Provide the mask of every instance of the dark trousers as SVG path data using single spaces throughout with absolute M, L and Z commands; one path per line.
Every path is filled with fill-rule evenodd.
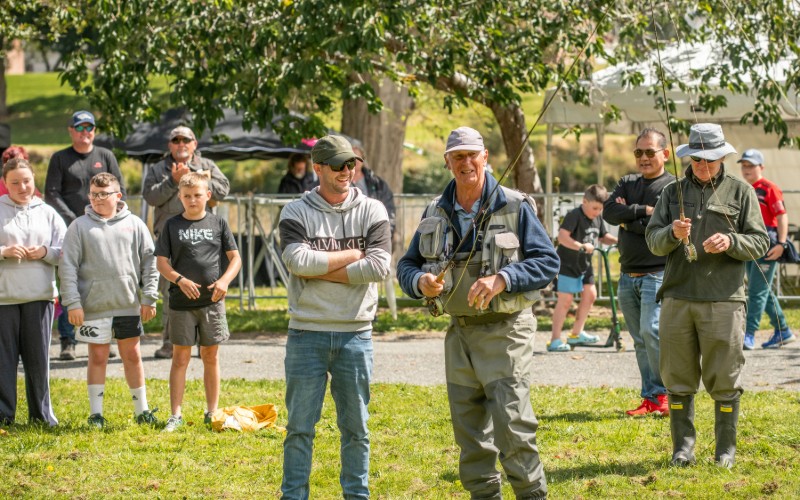
M 29 421 L 42 421 L 53 427 L 58 423 L 51 406 L 49 383 L 49 348 L 53 319 L 54 306 L 52 301 L 35 301 L 13 305 L 0 305 L 0 372 L 0 423 L 11 423 L 15 420 L 17 396 L 17 367 L 21 356 L 25 375 L 25 382 Z

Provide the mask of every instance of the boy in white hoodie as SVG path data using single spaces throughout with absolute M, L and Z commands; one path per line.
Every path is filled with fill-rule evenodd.
M 148 406 L 143 368 L 139 344 L 143 332 L 142 321 L 152 320 L 156 314 L 158 275 L 154 253 L 154 244 L 147 227 L 143 221 L 130 213 L 122 197 L 119 180 L 110 173 L 101 173 L 91 178 L 89 192 L 90 206 L 86 208 L 86 214 L 75 220 L 69 227 L 64 241 L 59 269 L 62 303 L 67 307 L 69 322 L 76 327 L 76 340 L 89 343 L 89 358 L 87 375 L 90 409 L 89 424 L 102 429 L 106 423 L 103 413 L 103 396 L 110 343 L 112 334 L 117 340 L 126 378 L 134 404 L 135 421 L 140 424 L 156 424 L 157 420 Z

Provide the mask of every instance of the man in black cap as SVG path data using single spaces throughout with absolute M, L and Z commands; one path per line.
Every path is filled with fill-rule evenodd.
M 195 135 L 189 127 L 179 126 L 171 131 L 168 138 L 168 146 L 170 154 L 147 170 L 144 180 L 143 197 L 148 204 L 154 207 L 154 220 L 153 225 L 155 240 L 159 237 L 167 220 L 184 212 L 184 208 L 179 198 L 179 182 L 184 175 L 190 172 L 199 172 L 207 176 L 212 197 L 207 206 L 208 210 L 228 194 L 230 187 L 229 181 L 214 162 L 201 156 L 196 150 L 197 142 Z M 153 353 L 156 358 L 165 359 L 172 359 L 173 347 L 168 333 L 169 291 L 170 282 L 160 275 L 159 286 L 162 298 L 163 345 Z
M 532 408 L 530 390 L 536 320 L 531 310 L 540 289 L 548 285 L 559 272 L 559 259 L 549 237 L 537 218 L 532 200 L 526 194 L 499 186 L 494 177 L 486 174 L 488 151 L 479 132 L 469 127 L 459 127 L 449 134 L 444 159 L 454 178 L 441 195 L 430 202 L 405 255 L 398 263 L 397 275 L 402 289 L 410 297 L 427 299 L 435 314 L 448 313 L 452 317 L 445 341 L 445 364 L 449 405 L 455 439 L 460 448 L 459 471 L 461 482 L 474 498 L 501 498 L 501 476 L 496 467 L 498 457 L 518 499 L 546 498 L 547 484 L 536 441 L 537 421 Z
M 391 264 L 391 244 L 389 222 L 384 205 L 351 187 L 357 157 L 346 137 L 328 135 L 316 142 L 311 151 L 313 167 L 320 180 L 319 186 L 305 193 L 300 199 L 287 204 L 281 212 L 279 226 L 282 257 L 291 275 L 287 284 L 290 318 L 285 360 L 287 424 L 284 452 L 283 478 L 281 488 L 284 499 L 308 499 L 315 425 L 319 421 L 329 373 L 331 392 L 336 405 L 337 423 L 342 436 L 340 481 L 344 498 L 368 498 L 370 440 L 367 426 L 373 359 L 371 332 L 378 300 L 377 283 L 389 276 Z
M 745 262 L 755 260 L 766 252 L 769 240 L 759 209 L 758 199 L 750 185 L 725 171 L 722 159 L 736 150 L 725 139 L 721 128 L 718 124 L 702 123 L 691 126 L 688 143 L 676 148 L 677 157 L 689 157 L 692 161 L 683 178 L 666 186 L 655 207 L 646 231 L 647 244 L 653 254 L 667 256 L 664 278 L 657 297 L 662 303 L 660 321 L 661 375 L 668 392 L 670 423 L 673 446 L 672 465 L 685 466 L 695 462 L 694 397 L 701 381 L 715 402 L 715 462 L 728 469 L 734 465 L 740 397 L 743 391 L 741 374 L 745 361 L 742 349 L 745 329 L 746 299 L 744 282 Z
M 49 163 L 45 185 L 45 201 L 59 213 L 68 226 L 77 218 L 83 215 L 89 203 L 89 191 L 90 181 L 96 174 L 104 172 L 110 173 L 118 179 L 124 200 L 125 194 L 124 181 L 117 160 L 111 151 L 93 144 L 96 132 L 95 118 L 91 112 L 83 110 L 74 113 L 69 121 L 68 130 L 72 145 L 53 154 Z M 74 360 L 76 342 L 73 328 L 67 320 L 67 312 L 64 307 L 58 319 L 58 326 L 61 342 L 60 360 Z M 109 357 L 115 357 L 116 353 L 111 349 Z

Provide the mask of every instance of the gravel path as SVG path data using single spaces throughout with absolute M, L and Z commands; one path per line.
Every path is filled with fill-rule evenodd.
M 533 376 L 534 384 L 585 387 L 598 387 L 602 386 L 639 388 L 639 376 L 630 336 L 624 331 L 623 337 L 627 350 L 618 353 L 612 348 L 579 348 L 569 353 L 546 353 L 546 346 L 550 332 L 537 332 Z M 404 383 L 419 385 L 444 384 L 443 333 L 378 335 L 374 336 L 375 362 L 373 378 L 375 382 Z M 285 335 L 263 335 L 236 334 L 220 349 L 222 378 L 265 379 L 283 379 Z M 746 351 L 747 362 L 744 373 L 745 389 L 755 391 L 781 388 L 800 391 L 800 340 L 777 350 L 762 350 Z M 168 379 L 170 361 L 153 359 L 153 353 L 160 345 L 160 336 L 151 335 L 143 338 L 142 345 L 145 373 L 148 378 Z M 51 362 L 51 377 L 85 379 L 86 373 L 87 351 L 86 344 L 78 344 L 76 361 L 66 362 L 55 360 Z M 108 377 L 123 377 L 122 363 L 117 357 L 109 362 Z M 194 357 L 187 372 L 190 378 L 202 378 L 202 362 Z M 51 348 L 51 358 L 57 358 L 59 351 L 56 338 Z M 757 334 L 757 345 L 766 340 L 771 332 Z M 603 340 L 607 332 L 598 332 Z

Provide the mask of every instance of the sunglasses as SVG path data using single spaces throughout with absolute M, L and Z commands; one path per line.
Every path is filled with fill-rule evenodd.
M 182 137 L 176 137 L 172 139 L 171 138 L 171 143 L 174 144 L 179 144 L 184 143 L 182 144 L 187 144 L 192 143 L 193 139 Z
M 635 158 L 639 158 L 645 155 L 649 158 L 653 158 L 656 154 L 657 153 L 664 150 L 666 148 L 662 148 L 657 150 L 649 149 L 644 150 L 640 149 L 635 149 L 633 152 Z
M 703 158 L 696 156 L 690 155 L 689 158 L 693 161 L 698 163 L 704 161 L 706 161 L 708 163 L 713 163 L 720 160 L 711 160 Z
M 355 169 L 356 165 L 356 159 L 345 160 L 340 166 L 335 166 L 325 163 L 320 163 L 320 165 L 326 165 L 334 172 L 340 172 L 346 167 L 351 171 Z
M 99 200 L 103 201 L 107 199 L 111 196 L 120 192 L 116 191 L 112 191 L 114 192 L 90 192 L 89 195 L 90 198 L 95 200 Z
M 78 125 L 72 128 L 78 132 L 85 132 L 83 131 L 91 132 L 95 129 L 94 125 L 88 124 L 90 125 Z

